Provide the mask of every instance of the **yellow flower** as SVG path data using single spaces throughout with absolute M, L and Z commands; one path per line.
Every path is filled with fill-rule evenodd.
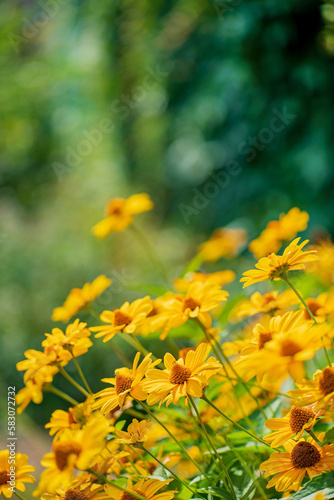
M 113 338 L 118 332 L 122 332 L 130 334 L 133 334 L 150 312 L 153 306 L 150 297 L 148 296 L 141 299 L 138 299 L 131 303 L 125 302 L 120 308 L 113 311 L 103 311 L 99 318 L 104 322 L 109 324 L 92 327 L 89 329 L 94 332 L 99 332 L 94 336 L 97 338 L 104 337 L 102 342 L 106 342 Z
M 25 371 L 24 380 L 26 382 L 31 379 L 35 379 L 41 374 L 45 375 L 45 381 L 52 381 L 53 375 L 57 373 L 59 369 L 57 365 L 60 361 L 58 357 L 59 351 L 52 349 L 45 352 L 30 349 L 25 352 L 26 359 L 17 363 L 16 367 L 18 371 Z M 63 360 L 60 362 L 64 366 L 70 358 L 71 360 L 71 353 L 66 352 Z
M 281 247 L 283 242 L 295 238 L 298 232 L 306 230 L 309 219 L 309 216 L 307 212 L 302 212 L 299 208 L 294 207 L 286 214 L 281 214 L 279 220 L 269 222 L 266 228 L 259 237 L 251 242 L 249 246 L 250 251 L 254 254 L 255 258 L 260 258 L 272 252 L 277 252 Z
M 309 380 L 305 379 L 297 381 L 296 384 L 299 389 L 289 391 L 287 394 L 298 399 L 294 403 L 299 406 L 306 406 L 314 403 L 314 411 L 327 407 L 331 407 L 334 403 L 334 363 L 330 367 L 326 367 L 322 370 L 317 370 L 313 376 L 313 380 Z
M 316 251 L 312 250 L 304 252 L 302 249 L 308 243 L 308 239 L 298 245 L 300 238 L 295 238 L 284 251 L 282 257 L 273 253 L 266 257 L 261 258 L 255 266 L 258 269 L 248 271 L 242 274 L 244 277 L 239 281 L 244 282 L 243 288 L 244 288 L 258 282 L 264 281 L 268 279 L 278 280 L 289 271 L 305 269 L 305 263 L 314 261 L 319 258 L 315 255 Z
M 196 398 L 201 397 L 208 382 L 221 368 L 221 364 L 213 357 L 206 359 L 211 349 L 210 345 L 203 343 L 197 347 L 195 351 L 189 351 L 186 355 L 185 359 L 181 358 L 177 360 L 168 352 L 164 357 L 165 370 L 149 369 L 146 375 L 147 379 L 144 384 L 144 389 L 148 392 L 147 403 L 152 405 L 160 401 L 160 405 L 166 401 L 167 406 L 172 402 L 176 405 L 181 397 L 185 397 L 185 403 L 187 404 L 189 395 Z
M 264 437 L 264 440 L 274 448 L 284 445 L 289 439 L 293 438 L 298 441 L 302 436 L 305 430 L 311 430 L 316 420 L 317 416 L 312 409 L 312 407 L 299 407 L 293 406 L 289 412 L 285 417 L 268 419 L 265 424 L 268 429 L 276 431 Z
M 95 236 L 99 238 L 104 238 L 112 232 L 122 232 L 133 223 L 133 216 L 140 213 L 152 210 L 153 206 L 153 202 L 146 193 L 139 194 L 133 195 L 126 199 L 122 198 L 116 198 L 110 199 L 106 206 L 106 217 L 95 225 L 92 229 Z
M 88 338 L 91 334 L 90 330 L 86 328 L 87 324 L 79 322 L 78 318 L 73 323 L 67 326 L 65 334 L 64 332 L 58 328 L 52 329 L 52 334 L 45 333 L 47 338 L 42 342 L 42 347 L 60 346 L 69 351 L 75 358 L 87 352 L 89 348 L 93 345 L 89 338 Z
M 309 249 L 316 251 L 319 258 L 318 261 L 313 263 L 306 266 L 306 271 L 309 273 L 315 274 L 318 279 L 325 284 L 332 284 L 334 281 L 334 244 L 329 239 L 325 239 L 320 241 L 317 245 L 312 245 Z
M 111 280 L 104 275 L 100 275 L 91 283 L 86 283 L 82 289 L 78 288 L 72 289 L 62 306 L 58 307 L 53 310 L 52 319 L 54 321 L 60 321 L 67 322 L 81 310 L 92 302 L 106 290 L 111 284 Z
M 306 303 L 315 318 L 317 323 L 324 323 L 329 315 L 329 319 L 333 319 L 334 305 L 334 294 L 332 290 L 330 294 L 326 292 L 321 294 L 316 298 L 309 298 L 305 300 Z M 304 311 L 304 315 L 306 319 L 310 319 L 311 317 L 307 310 L 306 310 L 302 304 L 300 307 Z
M 293 305 L 299 303 L 299 299 L 292 290 L 289 289 L 280 294 L 278 291 L 267 292 L 262 295 L 259 291 L 252 294 L 249 300 L 242 301 L 235 307 L 231 313 L 231 319 L 242 319 L 245 317 L 261 313 L 274 313 L 278 310 L 284 309 Z
M 5 498 L 11 498 L 15 490 L 25 491 L 25 483 L 33 483 L 36 479 L 29 473 L 34 471 L 35 467 L 28 465 L 28 458 L 26 454 L 16 453 L 12 456 L 10 453 L 9 449 L 0 451 L 0 494 L 4 495 Z
M 137 419 L 133 419 L 131 424 L 128 427 L 126 432 L 122 431 L 116 430 L 116 433 L 118 437 L 116 440 L 117 443 L 128 444 L 144 443 L 147 437 L 146 435 L 149 428 L 152 424 L 152 422 L 146 420 L 138 421 Z
M 271 379 L 278 379 L 285 378 L 289 372 L 294 379 L 298 378 L 304 374 L 303 362 L 312 358 L 317 350 L 321 348 L 321 331 L 318 326 L 314 326 L 313 321 L 306 321 L 303 317 L 303 311 L 289 312 L 281 316 L 276 316 L 271 319 L 269 323 L 264 326 L 260 323 L 253 329 L 254 335 L 251 341 L 240 353 L 241 357 L 235 364 L 236 369 L 242 374 L 245 380 L 249 380 L 256 375 L 260 379 L 265 374 Z
M 268 483 L 267 488 L 275 487 L 277 491 L 297 491 L 300 487 L 305 475 L 311 478 L 329 470 L 334 470 L 334 445 L 319 446 L 311 437 L 307 441 L 301 440 L 297 443 L 292 440 L 287 441 L 284 446 L 287 452 L 276 452 L 271 455 L 269 459 L 261 464 L 260 469 L 265 471 L 264 478 L 276 474 Z
M 67 486 L 61 486 L 55 489 L 55 491 L 51 493 L 45 493 L 41 495 L 41 500 L 107 500 L 107 496 L 105 493 L 103 485 L 98 483 L 89 481 L 89 477 L 86 472 L 73 479 Z
M 247 240 L 247 233 L 242 229 L 218 228 L 220 229 L 215 230 L 208 241 L 200 245 L 199 249 L 199 253 L 203 261 L 215 262 L 216 261 L 223 257 L 233 257 L 237 255 L 239 248 L 245 244 Z
M 25 383 L 25 387 L 20 390 L 16 395 L 16 405 L 18 406 L 17 411 L 20 415 L 32 400 L 36 404 L 40 404 L 43 399 L 43 392 L 44 384 L 52 381 L 54 375 L 49 375 L 51 376 L 47 376 L 45 380 L 40 377 L 37 378 L 37 380 L 31 379 Z M 45 371 L 42 372 L 46 375 Z
M 149 368 L 154 366 L 162 360 L 151 361 L 151 353 L 148 354 L 138 366 L 138 362 L 141 354 L 137 353 L 135 357 L 132 369 L 124 367 L 115 371 L 115 378 L 105 378 L 101 380 L 114 386 L 100 391 L 95 395 L 95 399 L 98 399 L 93 406 L 94 409 L 101 408 L 101 412 L 105 414 L 119 407 L 122 408 L 123 404 L 128 396 L 141 401 L 146 399 L 147 395 L 146 391 L 143 388 L 143 379 Z
M 94 402 L 94 398 L 91 396 L 89 396 L 86 401 L 76 406 L 72 407 L 67 411 L 62 410 L 58 409 L 53 412 L 51 417 L 50 422 L 45 425 L 45 428 L 50 429 L 49 433 L 51 436 L 65 429 L 70 429 L 74 430 L 82 428 L 88 422 L 97 416 L 93 412 L 92 406 Z
M 192 272 L 187 274 L 181 278 L 176 278 L 173 283 L 176 290 L 180 292 L 186 292 L 192 282 L 198 282 L 205 283 L 209 281 L 214 284 L 219 285 L 220 287 L 233 281 L 236 276 L 234 272 L 230 270 L 225 270 L 223 271 L 218 271 L 210 274 L 206 274 L 202 272 Z
M 46 468 L 41 475 L 39 484 L 37 488 L 34 492 L 34 496 L 39 496 L 43 493 L 53 493 L 59 486 L 67 487 L 73 478 L 75 469 L 84 470 L 88 469 L 94 462 L 97 454 L 101 452 L 105 445 L 105 439 L 110 430 L 108 420 L 101 416 L 88 423 L 84 428 L 77 430 L 66 429 L 55 437 L 52 447 L 53 451 L 45 455 L 40 464 Z
M 176 295 L 168 302 L 164 304 L 165 311 L 155 318 L 166 325 L 160 337 L 161 341 L 165 338 L 171 328 L 175 328 L 182 325 L 191 318 L 197 318 L 206 328 L 210 328 L 212 323 L 212 319 L 208 312 L 218 307 L 221 301 L 227 301 L 228 292 L 221 290 L 219 285 L 215 285 L 209 281 L 204 283 L 198 282 L 194 282 L 190 284 L 186 294 L 182 295 Z
M 110 498 L 116 500 L 138 500 L 130 492 L 143 496 L 147 500 L 170 500 L 175 497 L 177 490 L 168 490 L 158 493 L 161 489 L 168 485 L 171 480 L 162 481 L 158 479 L 143 479 L 134 484 L 129 478 L 126 490 L 128 491 L 123 491 L 109 484 L 105 485 L 105 490 L 109 497 Z

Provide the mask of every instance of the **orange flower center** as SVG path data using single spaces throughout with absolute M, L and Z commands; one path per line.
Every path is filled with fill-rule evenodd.
M 191 370 L 188 368 L 176 362 L 172 368 L 169 379 L 170 383 L 175 384 L 182 384 L 188 380 L 190 378 L 191 374 Z
M 7 470 L 1 470 L 0 473 L 0 485 L 5 484 L 7 483 L 8 479 L 8 474 Z
M 329 394 L 334 391 L 334 372 L 333 368 L 327 367 L 322 371 L 322 373 L 319 380 L 319 387 L 322 392 L 325 396 Z
M 300 432 L 305 424 L 312 418 L 315 416 L 314 412 L 306 408 L 300 407 L 295 407 L 293 406 L 290 412 L 289 422 L 291 430 L 295 433 Z
M 299 344 L 298 344 L 294 341 L 289 339 L 285 339 L 282 343 L 280 352 L 281 356 L 292 356 L 299 352 L 300 352 L 301 348 Z
M 291 453 L 290 459 L 294 468 L 299 469 L 315 466 L 313 465 L 317 464 L 321 460 L 321 456 L 319 451 L 315 446 L 308 442 L 301 442 L 296 444 Z
M 263 349 L 264 345 L 271 340 L 272 340 L 272 333 L 270 332 L 260 332 L 258 342 L 258 346 L 259 350 Z
M 184 303 L 183 310 L 190 309 L 193 311 L 194 310 L 198 307 L 200 307 L 200 303 L 191 297 L 186 297 L 184 301 Z
M 71 455 L 79 456 L 82 449 L 78 443 L 58 443 L 54 446 L 55 460 L 56 464 L 59 470 L 63 471 L 69 464 L 69 459 Z
M 269 292 L 263 295 L 263 303 L 264 305 L 268 304 L 273 301 L 277 299 L 276 298 L 273 293 Z
M 306 300 L 307 305 L 311 311 L 315 317 L 318 310 L 321 306 L 320 305 L 316 299 L 311 298 Z M 312 319 L 308 311 L 305 308 L 304 315 L 305 319 L 309 320 Z
M 115 386 L 116 394 L 118 395 L 130 389 L 132 384 L 133 379 L 129 376 L 118 374 L 115 378 Z
M 114 324 L 115 326 L 119 326 L 123 325 L 125 326 L 131 323 L 132 320 L 130 316 L 126 314 L 119 310 L 116 310 L 114 313 Z
M 86 500 L 87 498 L 87 496 L 82 492 L 70 489 L 66 491 L 64 498 L 64 500 Z

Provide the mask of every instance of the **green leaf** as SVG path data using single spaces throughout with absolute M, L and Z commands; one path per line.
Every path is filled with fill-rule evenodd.
M 326 432 L 324 439 L 322 443 L 322 445 L 325 445 L 334 443 L 334 427 L 330 429 Z
M 299 491 L 290 497 L 291 499 L 298 500 L 314 500 L 314 493 L 322 493 L 327 500 L 334 499 L 334 471 L 330 471 L 322 474 L 314 478 L 303 486 L 302 490 Z

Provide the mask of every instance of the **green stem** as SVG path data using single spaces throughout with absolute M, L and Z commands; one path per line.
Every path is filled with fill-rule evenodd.
M 292 290 L 296 295 L 299 299 L 307 311 L 310 316 L 313 320 L 316 325 L 318 323 L 317 322 L 312 312 L 305 301 L 301 295 L 289 279 L 286 272 L 286 274 L 282 275 L 281 278 Z M 329 357 L 326 347 L 325 348 L 323 337 L 321 337 L 323 350 L 329 367 L 331 367 L 331 363 Z
M 250 436 L 257 441 L 270 448 L 271 448 L 270 445 L 263 440 L 252 433 L 236 422 L 225 414 L 216 406 L 204 395 L 203 394 L 202 399 L 205 401 L 213 408 L 222 416 L 228 421 L 241 430 Z M 273 448 L 277 451 L 281 451 L 275 448 Z
M 166 270 L 149 241 L 148 241 L 146 237 L 141 230 L 137 229 L 139 228 L 133 224 L 130 227 L 130 228 L 141 245 L 146 253 L 148 257 L 155 266 L 158 272 L 167 286 L 170 287 L 170 281 Z
M 197 495 L 196 491 L 191 488 L 185 481 L 178 476 L 170 469 L 165 465 L 156 457 L 148 450 L 143 446 L 142 445 L 142 449 L 156 461 L 164 468 L 176 479 L 182 483 L 185 487 L 193 493 Z
M 307 431 L 312 438 L 317 442 L 317 444 L 321 446 L 322 443 L 319 440 L 312 430 L 309 430 Z
M 94 394 L 93 393 L 86 379 L 78 362 L 76 357 L 75 357 L 72 352 L 72 356 L 76 367 L 80 377 L 85 386 L 87 390 L 90 394 Z
M 15 488 L 14 492 L 17 497 L 21 500 L 26 500 L 25 497 L 24 497 L 16 491 L 16 490 Z
M 122 351 L 115 341 L 111 340 L 108 343 L 109 345 L 116 354 L 122 363 L 126 366 L 130 368 L 132 367 L 132 363 L 131 362 L 128 358 Z
M 89 393 L 77 382 L 67 373 L 63 367 L 61 367 L 60 366 L 59 371 L 64 377 L 66 379 L 77 389 L 86 397 L 90 396 L 89 395 Z
M 70 396 L 64 392 L 58 389 L 54 386 L 51 384 L 49 384 L 43 389 L 47 392 L 52 393 L 63 399 L 67 402 L 71 404 L 72 406 L 76 406 L 80 403 L 74 399 Z
M 189 400 L 197 416 L 199 422 L 205 435 L 207 440 L 218 460 L 221 466 L 224 471 L 229 487 L 234 499 L 236 500 L 236 495 L 232 481 L 230 477 L 227 469 L 219 454 L 214 445 L 211 439 L 201 418 L 200 414 L 194 401 L 192 397 L 193 396 L 188 395 Z M 227 486 L 223 478 L 224 483 L 226 488 Z
M 211 482 L 209 478 L 202 467 L 193 459 L 186 449 L 182 444 L 171 432 L 154 414 L 145 404 L 138 400 L 136 400 L 139 405 L 151 416 L 151 418 L 155 420 L 167 433 L 178 445 L 185 454 L 191 461 L 194 465 L 204 476 L 211 484 Z

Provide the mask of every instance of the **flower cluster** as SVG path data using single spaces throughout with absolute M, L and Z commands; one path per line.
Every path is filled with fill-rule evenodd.
M 259 289 L 246 296 L 237 293 L 234 298 L 226 289 L 236 278 L 237 272 L 216 263 L 222 259 L 237 260 L 238 253 L 243 252 L 242 266 L 250 257 L 246 249 L 247 235 L 243 228 L 219 228 L 200 249 L 181 275 L 169 276 L 143 234 L 134 224 L 137 214 L 151 210 L 154 205 L 147 194 L 137 194 L 127 199 L 117 198 L 108 201 L 105 218 L 94 226 L 93 233 L 99 238 L 130 228 L 149 253 L 152 265 L 156 264 L 160 293 L 133 297 L 119 304 L 111 289 L 108 307 L 102 310 L 97 299 L 112 283 L 104 274 L 81 288 L 72 289 L 63 305 L 54 310 L 52 320 L 70 323 L 63 329 L 56 327 L 44 337 L 41 350 L 28 349 L 16 368 L 23 373 L 24 386 L 16 396 L 20 413 L 31 403 L 40 404 L 46 391 L 66 401 L 66 408 L 55 408 L 45 427 L 52 438 L 51 451 L 40 461 L 43 469 L 33 495 L 46 500 L 164 500 L 197 498 L 210 500 L 215 497 L 237 500 L 286 497 L 304 488 L 308 495 L 326 498 L 334 465 L 334 440 L 332 427 L 334 407 L 334 304 L 334 246 L 328 240 L 306 248 L 308 240 L 302 242 L 297 233 L 306 229 L 309 215 L 295 207 L 267 225 L 260 237 L 250 243 L 249 248 L 259 260 L 251 270 L 246 270 L 240 280 L 245 286 L 258 285 Z M 25 484 L 35 481 L 26 455 L 16 454 L 15 489 L 9 487 L 9 453 L 3 450 L 0 454 L 0 492 L 9 499 L 16 490 L 25 492 Z M 86 378 L 81 357 L 88 354 L 95 343 L 101 343 L 107 364 Z M 59 387 L 58 380 L 68 384 L 68 390 Z M 115 354 L 120 362 L 115 370 Z M 317 482 L 312 479 L 320 475 L 322 479 Z

